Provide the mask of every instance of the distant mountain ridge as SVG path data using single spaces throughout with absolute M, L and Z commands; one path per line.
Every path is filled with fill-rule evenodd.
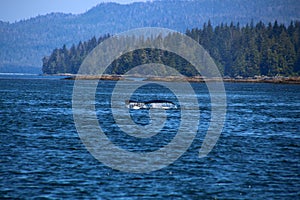
M 102 3 L 82 14 L 75 15 L 69 14 L 55 13 L 44 15 L 10 24 L 0 21 L 0 72 L 35 72 L 41 69 L 43 56 L 50 54 L 54 48 L 58 48 L 64 45 L 70 46 L 79 42 L 87 40 L 94 36 L 98 37 L 107 33 L 114 34 L 134 28 L 147 27 L 151 26 L 168 28 L 183 32 L 188 28 L 202 27 L 204 23 L 211 19 L 212 25 L 218 25 L 222 23 L 238 22 L 242 25 L 249 23 L 253 20 L 255 22 L 262 21 L 266 23 L 277 21 L 288 25 L 291 20 L 300 20 L 300 5 L 298 0 L 279 0 L 275 1 L 269 0 L 263 1 L 241 0 L 170 0 L 163 1 L 143 2 L 123 5 L 115 3 Z

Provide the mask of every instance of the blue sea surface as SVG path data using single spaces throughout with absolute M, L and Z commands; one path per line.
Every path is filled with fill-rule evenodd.
M 197 91 L 201 119 L 199 123 L 199 130 L 195 139 L 189 149 L 174 163 L 158 171 L 137 174 L 118 171 L 107 167 L 92 156 L 82 143 L 76 130 L 73 118 L 72 105 L 73 80 L 63 80 L 59 77 L 0 75 L 0 198 L 19 199 L 43 198 L 50 199 L 167 199 L 290 199 L 300 199 L 300 85 L 276 84 L 225 83 L 227 98 L 227 112 L 225 124 L 222 134 L 213 150 L 206 157 L 199 159 L 198 154 L 209 124 L 211 108 L 206 86 L 202 83 L 192 83 L 193 88 Z M 96 95 L 96 109 L 99 123 L 111 141 L 122 148 L 132 151 L 151 151 L 156 150 L 167 144 L 176 134 L 180 121 L 180 112 L 167 110 L 168 118 L 161 135 L 145 140 L 137 140 L 125 134 L 121 134 L 111 115 L 110 102 L 110 95 L 116 83 L 112 81 L 100 81 L 98 87 Z M 176 96 L 166 89 L 160 89 L 153 84 L 148 87 L 140 88 L 132 98 L 139 98 L 139 94 L 146 98 L 160 97 L 160 93 L 169 99 L 176 101 Z M 136 123 L 147 124 L 149 120 L 147 111 L 138 110 L 131 113 Z M 174 83 L 179 89 L 182 83 Z

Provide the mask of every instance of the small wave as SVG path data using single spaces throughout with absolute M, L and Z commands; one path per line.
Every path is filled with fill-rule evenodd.
M 0 75 L 9 76 L 38 76 L 39 74 L 25 73 L 0 73 Z

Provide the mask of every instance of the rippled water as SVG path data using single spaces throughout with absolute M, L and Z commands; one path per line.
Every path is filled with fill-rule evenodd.
M 296 199 L 300 197 L 300 85 L 264 84 L 226 84 L 227 100 L 227 115 L 224 129 L 214 149 L 207 157 L 199 159 L 198 153 L 209 123 L 210 115 L 210 106 L 206 88 L 204 84 L 192 84 L 197 91 L 201 116 L 201 120 L 196 138 L 186 153 L 170 166 L 158 171 L 141 174 L 126 173 L 111 169 L 98 161 L 88 152 L 82 143 L 76 131 L 72 111 L 72 92 L 74 82 L 48 77 L 26 77 L 4 76 L 0 80 L 0 198 L 56 198 L 80 199 L 85 198 L 122 199 L 157 198 L 222 199 Z M 150 139 L 143 140 L 121 134 L 111 115 L 109 95 L 116 82 L 105 81 L 99 83 L 96 106 L 97 114 L 100 123 L 109 138 L 116 144 L 129 151 L 152 151 L 160 148 L 169 142 L 174 136 L 179 125 L 180 111 L 168 111 L 167 121 L 159 135 Z M 149 124 L 148 111 L 137 111 L 131 115 L 135 122 L 144 125 Z M 133 98 L 138 98 L 141 93 L 146 98 L 154 98 L 158 91 L 144 95 L 146 88 L 141 88 Z M 166 90 L 160 88 L 161 96 L 176 101 L 176 97 Z M 159 88 L 152 85 L 153 90 Z

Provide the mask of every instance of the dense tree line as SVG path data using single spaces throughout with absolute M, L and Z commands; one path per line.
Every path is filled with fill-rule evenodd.
M 234 76 L 240 75 L 243 76 L 266 75 L 272 76 L 279 75 L 295 75 L 300 73 L 300 21 L 293 22 L 287 27 L 282 24 L 279 25 L 276 20 L 275 23 L 266 25 L 264 23 L 260 22 L 255 25 L 252 23 L 240 28 L 238 24 L 233 26 L 232 22 L 229 26 L 221 24 L 214 29 L 209 22 L 202 30 L 196 29 L 186 31 L 188 35 L 195 39 L 207 49 L 225 75 Z
M 223 75 L 233 77 L 238 76 L 251 77 L 257 75 L 266 75 L 271 76 L 282 75 L 286 76 L 295 75 L 300 75 L 300 21 L 291 22 L 289 26 L 286 26 L 277 22 L 266 24 L 260 22 L 256 24 L 252 22 L 242 27 L 238 24 L 223 24 L 213 27 L 210 21 L 204 25 L 202 29 L 197 28 L 186 31 L 186 34 L 201 44 L 210 54 L 216 63 Z M 171 53 L 159 50 L 147 49 L 144 49 L 131 52 L 114 61 L 108 70 L 108 73 L 123 74 L 129 69 L 135 66 L 151 62 L 160 63 L 173 67 L 183 74 L 190 76 L 197 75 L 196 71 L 192 69 L 188 62 L 178 56 Z M 95 37 L 86 42 L 81 42 L 76 46 L 74 45 L 69 49 L 64 46 L 59 49 L 55 49 L 50 56 L 43 59 L 43 72 L 47 74 L 66 73 L 76 73 L 82 61 L 89 52 L 102 41 L 110 36 L 106 35 L 97 40 Z M 168 36 L 161 39 L 167 40 Z

